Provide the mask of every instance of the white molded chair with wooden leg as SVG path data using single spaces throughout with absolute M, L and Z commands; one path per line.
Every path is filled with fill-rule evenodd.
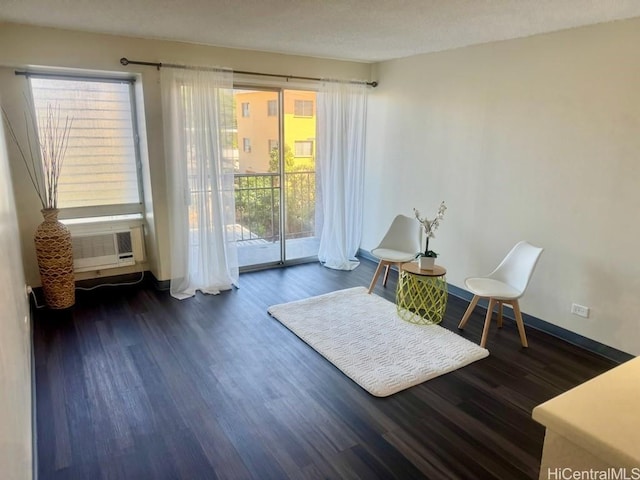
M 485 277 L 466 278 L 465 283 L 467 288 L 474 296 L 461 321 L 457 328 L 463 329 L 476 305 L 481 298 L 488 298 L 489 300 L 480 346 L 485 347 L 492 315 L 494 308 L 498 305 L 498 315 L 497 319 L 498 327 L 502 327 L 502 304 L 508 304 L 512 306 L 521 341 L 523 347 L 528 347 L 524 326 L 518 300 L 524 294 L 543 249 L 532 245 L 524 240 L 515 245 L 495 270 Z
M 420 239 L 420 224 L 413 218 L 402 215 L 397 215 L 379 245 L 370 252 L 380 260 L 369 288 L 369 294 L 373 291 L 378 278 L 383 268 L 386 268 L 383 280 L 383 286 L 386 286 L 389 273 L 390 266 L 396 264 L 399 271 L 402 264 L 413 260 L 421 250 Z

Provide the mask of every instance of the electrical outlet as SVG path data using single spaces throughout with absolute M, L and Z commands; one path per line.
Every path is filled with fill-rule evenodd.
M 571 313 L 588 319 L 590 310 L 589 307 L 573 303 L 571 307 Z

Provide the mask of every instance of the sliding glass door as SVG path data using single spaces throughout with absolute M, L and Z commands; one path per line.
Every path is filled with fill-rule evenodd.
M 234 136 L 236 229 L 240 267 L 245 269 L 314 259 L 317 255 L 319 243 L 315 229 L 316 208 L 315 167 L 316 93 L 311 91 L 235 88 L 234 93 L 236 122 Z

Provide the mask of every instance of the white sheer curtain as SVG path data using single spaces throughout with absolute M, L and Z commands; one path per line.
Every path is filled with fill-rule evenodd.
M 318 193 L 321 215 L 317 222 L 321 225 L 321 234 L 318 258 L 326 267 L 341 270 L 352 270 L 360 264 L 355 257 L 361 241 L 362 226 L 364 161 L 367 85 L 333 81 L 325 81 L 317 96 L 317 157 Z
M 234 232 L 235 217 L 233 164 L 231 138 L 233 113 L 232 92 L 233 85 L 232 72 L 227 70 L 205 70 L 163 67 L 161 73 L 162 106 L 164 126 L 171 260 L 171 295 L 179 299 L 191 297 L 198 290 L 204 293 L 217 294 L 238 284 L 238 263 Z

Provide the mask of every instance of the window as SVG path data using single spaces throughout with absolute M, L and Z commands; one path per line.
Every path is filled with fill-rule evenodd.
M 243 137 L 243 151 L 246 153 L 250 153 L 251 151 L 251 143 L 250 139 L 245 137 L 244 139 Z
M 142 212 L 141 193 L 141 183 L 139 178 L 140 164 L 138 153 L 135 114 L 133 103 L 133 80 L 111 79 L 107 78 L 99 79 L 80 77 L 51 77 L 34 75 L 29 77 L 35 111 L 39 130 L 49 105 L 59 110 L 61 119 L 72 118 L 72 123 L 65 160 L 60 174 L 58 206 L 62 210 L 61 218 L 104 215 L 120 215 Z
M 276 116 L 278 115 L 278 111 L 277 100 L 268 100 L 268 116 Z
M 295 157 L 311 157 L 313 153 L 313 141 L 296 141 L 294 146 L 295 150 Z
M 313 101 L 309 100 L 295 100 L 294 105 L 294 116 L 313 117 Z
M 271 152 L 275 149 L 277 150 L 279 146 L 279 144 L 278 140 L 270 139 L 268 141 L 268 146 L 269 152 Z
M 242 110 L 242 117 L 246 117 L 245 118 L 250 116 L 250 106 L 249 102 L 244 102 L 241 104 Z

